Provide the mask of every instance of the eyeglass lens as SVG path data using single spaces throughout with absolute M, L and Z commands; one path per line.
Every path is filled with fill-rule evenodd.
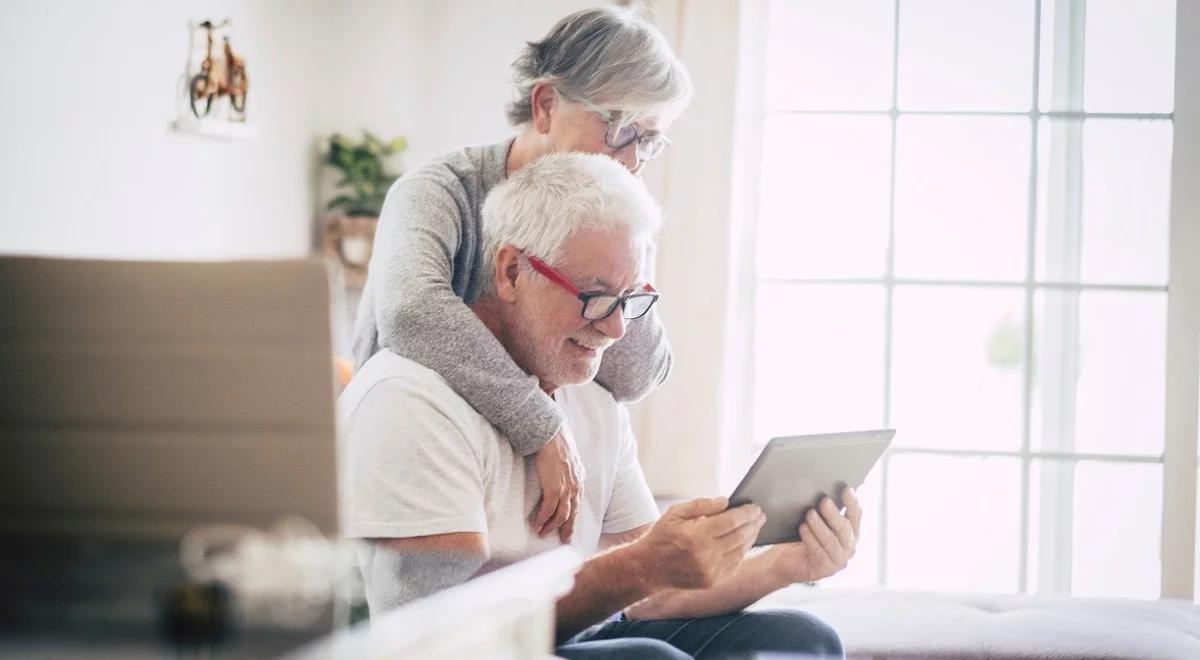
M 605 318 L 612 313 L 621 302 L 622 298 L 618 296 L 608 295 L 598 295 L 587 299 L 583 313 L 584 318 L 590 320 L 599 320 Z M 657 299 L 657 296 L 648 294 L 636 294 L 626 297 L 622 315 L 627 319 L 636 319 L 646 314 Z
M 650 160 L 660 155 L 665 148 L 666 140 L 656 133 L 652 133 L 644 135 L 639 135 L 634 124 L 619 124 L 615 121 L 610 124 L 606 134 L 606 141 L 609 146 L 615 149 L 623 148 L 637 140 L 639 155 L 643 160 Z

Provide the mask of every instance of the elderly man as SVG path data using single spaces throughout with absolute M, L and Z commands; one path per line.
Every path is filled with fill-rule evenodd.
M 483 208 L 485 278 L 482 295 L 471 308 L 500 345 L 563 411 L 587 480 L 572 545 L 593 556 L 580 568 L 573 590 L 557 603 L 558 654 L 569 658 L 622 657 L 712 657 L 766 650 L 841 656 L 837 635 L 822 623 L 797 611 L 740 612 L 769 592 L 795 582 L 821 579 L 841 569 L 854 551 L 861 512 L 852 491 L 847 490 L 845 516 L 828 501 L 800 527 L 801 542 L 778 545 L 743 559 L 765 518 L 754 505 L 729 509 L 724 498 L 698 499 L 676 505 L 660 516 L 641 471 L 625 408 L 594 381 L 604 351 L 652 308 L 659 295 L 642 278 L 643 260 L 661 219 L 640 181 L 608 156 L 554 153 L 522 169 L 492 192 Z M 384 349 L 363 366 L 341 398 L 346 448 L 346 533 L 367 540 L 360 553 L 371 611 L 388 608 L 468 579 L 490 556 L 524 553 L 540 542 L 529 522 L 540 494 L 535 472 L 497 430 L 433 371 Z

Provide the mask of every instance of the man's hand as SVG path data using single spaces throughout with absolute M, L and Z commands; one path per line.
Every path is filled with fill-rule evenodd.
M 566 439 L 567 430 L 565 423 L 547 445 L 534 454 L 534 462 L 542 492 L 541 501 L 532 520 L 533 530 L 540 536 L 546 536 L 557 529 L 562 543 L 569 543 L 572 537 L 583 489 L 584 472 L 572 445 Z
M 652 590 L 671 588 L 693 589 L 710 587 L 734 569 L 751 546 L 766 518 L 759 507 L 750 504 L 729 510 L 727 497 L 692 499 L 670 507 L 645 535 L 635 542 L 646 582 Z
M 811 582 L 828 577 L 844 569 L 854 554 L 859 534 L 862 511 L 854 490 L 848 487 L 843 490 L 842 498 L 846 511 L 843 516 L 829 497 L 823 498 L 816 508 L 809 511 L 799 529 L 801 541 L 773 546 L 766 552 L 771 553 L 775 572 L 788 583 Z

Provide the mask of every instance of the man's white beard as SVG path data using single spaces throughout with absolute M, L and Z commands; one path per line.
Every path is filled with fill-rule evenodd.
M 543 387 L 553 388 L 584 383 L 594 379 L 599 367 L 599 358 L 604 350 L 612 344 L 613 340 L 592 328 L 587 326 L 571 334 L 568 341 L 574 341 L 582 346 L 596 350 L 598 355 L 588 366 L 585 374 L 580 372 L 580 360 L 567 358 L 561 353 L 564 347 L 560 344 L 544 346 L 538 344 L 536 338 L 546 337 L 541 321 L 536 320 L 528 325 L 521 324 L 518 335 L 521 346 L 523 367 L 539 379 Z

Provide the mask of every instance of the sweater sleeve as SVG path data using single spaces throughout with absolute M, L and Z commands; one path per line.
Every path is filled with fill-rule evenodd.
M 645 316 L 628 322 L 625 336 L 606 350 L 595 381 L 610 392 L 618 402 L 634 402 L 643 398 L 666 380 L 672 366 L 672 354 L 666 335 L 664 327 L 657 316 L 657 305 Z M 647 246 L 643 261 L 645 277 L 653 280 L 656 255 L 656 246 L 652 243 Z
M 653 308 L 647 315 L 628 322 L 625 336 L 605 350 L 595 381 L 606 389 L 620 402 L 632 402 L 642 399 L 667 379 L 671 367 L 672 355 L 663 326 L 657 315 Z
M 536 378 L 524 372 L 452 287 L 454 260 L 462 237 L 463 221 L 459 203 L 443 183 L 416 173 L 397 182 L 387 197 L 378 228 L 372 263 L 374 307 L 380 345 L 440 373 L 443 378 L 511 443 L 517 453 L 525 457 L 539 450 L 556 434 L 562 423 L 560 410 L 539 387 Z

